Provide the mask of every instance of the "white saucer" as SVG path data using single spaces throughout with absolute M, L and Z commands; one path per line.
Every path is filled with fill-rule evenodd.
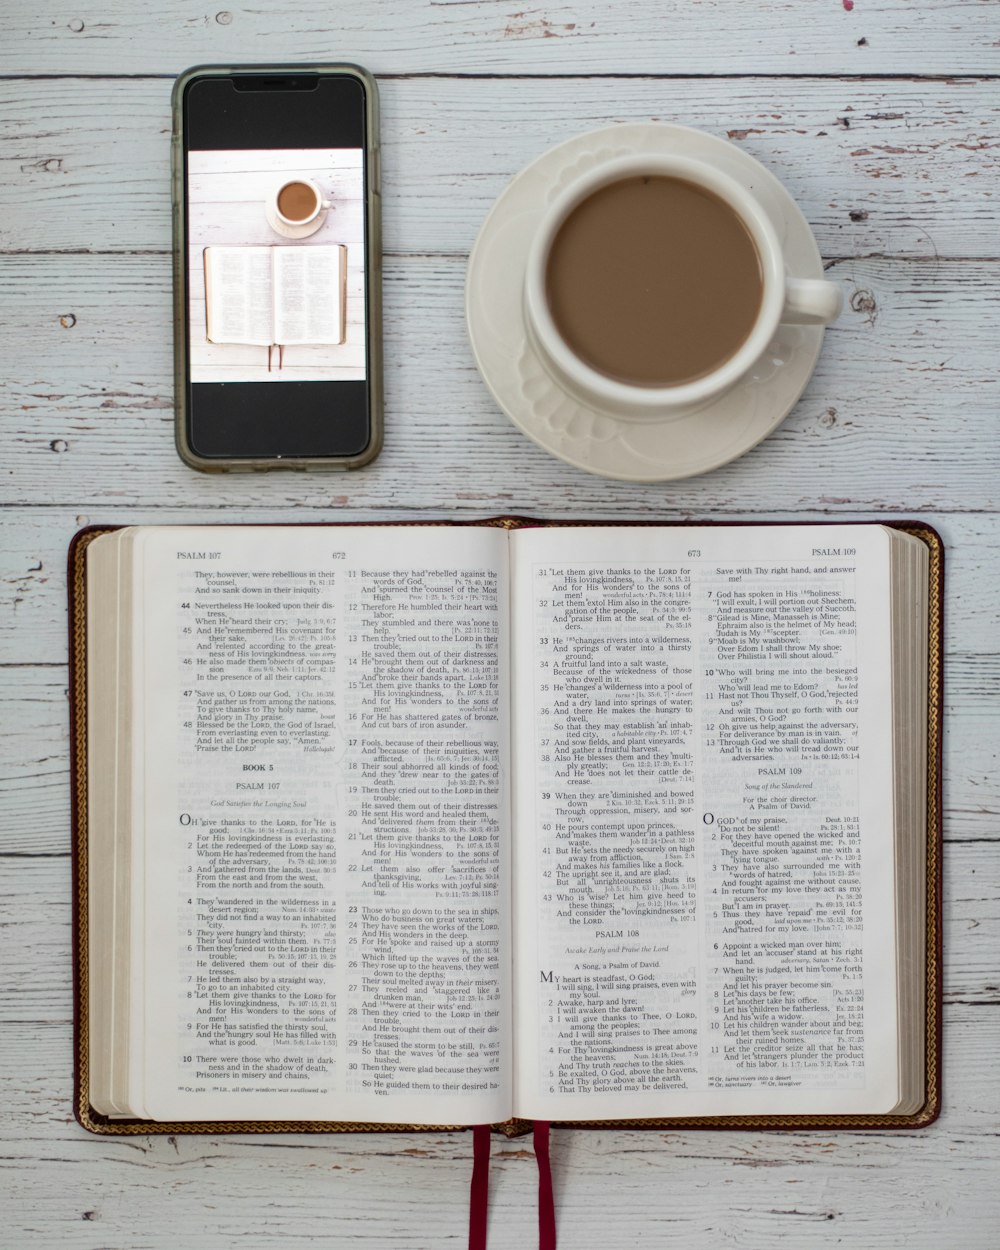
M 292 239 L 300 239 L 309 237 L 317 232 L 324 223 L 328 210 L 324 208 L 313 221 L 300 225 L 289 225 L 278 218 L 270 203 L 265 200 L 265 217 L 270 228 L 281 236 Z
M 729 142 L 687 127 L 658 123 L 619 125 L 581 135 L 551 149 L 518 174 L 499 197 L 482 226 L 470 256 L 466 284 L 466 322 L 477 365 L 494 398 L 518 428 L 546 450 L 578 468 L 620 480 L 651 482 L 680 479 L 705 472 L 736 459 L 769 435 L 782 422 L 802 394 L 815 367 L 823 337 L 823 326 L 780 326 L 763 359 L 739 384 L 719 399 L 693 412 L 667 416 L 661 421 L 630 421 L 599 413 L 566 394 L 546 372 L 525 333 L 522 294 L 526 259 L 537 224 L 549 204 L 573 179 L 598 164 L 625 155 L 644 152 L 685 154 L 715 165 L 752 190 L 773 220 L 790 272 L 802 278 L 823 278 L 822 261 L 809 225 L 781 182 L 754 159 Z

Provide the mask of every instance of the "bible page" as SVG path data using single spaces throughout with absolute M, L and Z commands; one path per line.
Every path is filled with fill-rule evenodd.
M 276 341 L 273 335 L 271 247 L 213 247 L 204 249 L 206 296 L 207 339 L 214 343 L 270 346 Z
M 317 245 L 313 246 L 278 246 L 273 249 L 275 342 L 282 345 L 307 344 L 341 344 L 345 339 L 346 249 L 343 245 Z
M 514 778 L 515 1115 L 558 1120 L 707 1115 L 880 1112 L 898 1100 L 888 533 L 880 527 L 783 527 L 577 527 L 518 531 L 512 537 Z
M 453 1125 L 502 1119 L 510 1113 L 506 534 L 464 527 L 160 527 L 141 531 L 137 565 L 144 622 L 145 1026 L 146 1113 L 156 1119 L 320 1120 Z

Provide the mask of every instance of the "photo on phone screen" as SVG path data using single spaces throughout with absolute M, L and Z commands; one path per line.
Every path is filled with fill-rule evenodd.
M 183 240 L 178 257 L 184 319 L 184 404 L 178 423 L 178 446 L 186 460 L 201 468 L 269 467 L 282 461 L 341 460 L 363 463 L 377 452 L 380 439 L 379 345 L 377 341 L 378 268 L 377 187 L 370 184 L 376 146 L 374 84 L 362 71 L 348 72 L 195 71 L 178 93 L 183 144 Z
M 191 151 L 188 158 L 190 381 L 195 382 L 264 382 L 361 380 L 365 378 L 364 221 L 363 151 L 356 149 L 312 149 Z

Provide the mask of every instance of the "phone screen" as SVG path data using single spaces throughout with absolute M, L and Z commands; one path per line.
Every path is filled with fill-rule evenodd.
M 364 82 L 350 75 L 302 74 L 195 78 L 183 95 L 187 341 L 187 438 L 192 451 L 206 459 L 263 459 L 358 456 L 371 441 L 368 253 L 367 120 Z

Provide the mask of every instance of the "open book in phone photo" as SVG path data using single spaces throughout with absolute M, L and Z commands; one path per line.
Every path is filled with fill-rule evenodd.
M 337 345 L 345 342 L 347 247 L 338 244 L 306 246 L 213 246 L 203 249 L 206 293 L 206 337 L 214 344 L 259 345 L 270 349 L 280 348 L 297 345 Z

